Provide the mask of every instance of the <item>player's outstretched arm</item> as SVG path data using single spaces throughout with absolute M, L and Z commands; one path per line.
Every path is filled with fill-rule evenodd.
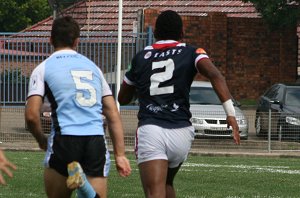
M 10 177 L 13 177 L 13 174 L 10 169 L 16 170 L 16 166 L 12 163 L 6 159 L 4 152 L 0 149 L 0 171 L 1 169 L 0 176 L 0 184 L 5 185 L 6 183 L 6 182 L 3 177 L 1 173 L 2 172 L 6 174 Z
M 226 113 L 227 113 L 227 121 L 228 127 L 230 126 L 232 127 L 234 140 L 236 144 L 240 144 L 240 140 L 239 129 L 235 116 L 234 108 L 232 104 L 231 97 L 229 90 L 224 77 L 223 76 L 220 72 L 209 59 L 201 59 L 197 64 L 197 68 L 199 72 L 207 78 L 209 79 L 212 84 L 214 89 L 219 97 L 221 102 L 222 102 Z
M 25 113 L 25 119 L 28 127 L 30 131 L 35 138 L 38 143 L 40 148 L 45 151 L 46 151 L 47 147 L 47 138 L 43 132 L 42 131 L 40 120 L 40 110 L 42 103 L 42 97 L 40 96 L 32 96 L 30 97 L 29 97 L 26 104 Z
M 108 128 L 109 133 L 112 140 L 116 165 L 119 175 L 125 177 L 130 175 L 131 171 L 131 169 L 129 161 L 126 157 L 125 154 L 124 135 L 123 128 L 120 115 L 117 108 L 114 98 L 111 96 L 106 96 L 102 98 L 103 108 L 103 115 L 106 117 Z

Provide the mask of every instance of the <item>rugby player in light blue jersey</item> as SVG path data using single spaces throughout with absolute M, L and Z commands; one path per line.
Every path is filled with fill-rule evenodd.
M 80 31 L 78 23 L 70 16 L 58 18 L 53 22 L 50 41 L 54 48 L 55 52 L 35 68 L 31 75 L 28 95 L 25 113 L 26 121 L 31 132 L 37 141 L 41 149 L 46 150 L 46 155 L 44 161 L 45 168 L 44 175 L 44 179 L 47 196 L 53 198 L 66 197 L 70 197 L 74 189 L 78 189 L 77 191 L 78 197 L 86 197 L 90 198 L 99 197 L 103 198 L 107 197 L 107 177 L 109 172 L 110 160 L 105 138 L 102 115 L 106 117 L 112 142 L 113 143 L 116 166 L 120 175 L 125 177 L 129 175 L 131 171 L 130 164 L 125 154 L 123 128 L 118 110 L 110 89 L 100 69 L 91 60 L 75 51 L 79 41 Z M 51 105 L 52 112 L 51 117 L 52 122 L 50 135 L 47 139 L 41 128 L 40 117 L 40 110 L 44 97 L 47 97 Z

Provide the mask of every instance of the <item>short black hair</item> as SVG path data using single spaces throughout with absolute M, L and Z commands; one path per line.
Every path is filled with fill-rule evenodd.
M 171 10 L 167 10 L 162 12 L 161 12 L 156 21 L 154 33 L 155 38 L 159 40 L 166 40 L 170 39 L 179 41 L 178 40 L 182 39 L 183 33 L 183 25 L 182 20 L 180 16 L 177 12 Z
M 63 47 L 73 47 L 74 42 L 80 35 L 80 30 L 79 25 L 76 21 L 75 18 L 74 20 L 71 16 L 65 16 L 55 19 L 52 25 L 51 36 L 52 42 L 52 46 L 53 44 L 54 48 Z

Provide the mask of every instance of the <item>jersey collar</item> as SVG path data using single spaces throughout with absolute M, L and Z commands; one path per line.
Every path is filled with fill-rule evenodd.
M 151 46 L 153 48 L 151 49 L 156 49 L 160 50 L 173 47 L 180 46 L 185 46 L 185 44 L 174 40 L 162 40 L 160 41 L 159 41 L 155 43 Z
M 74 50 L 70 49 L 61 49 L 63 50 L 59 50 L 52 53 L 54 54 L 51 55 L 63 53 L 66 54 L 74 54 L 78 53 Z

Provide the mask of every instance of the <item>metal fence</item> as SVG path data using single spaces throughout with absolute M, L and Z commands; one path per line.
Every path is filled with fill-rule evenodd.
M 32 136 L 26 129 L 24 117 L 24 104 L 26 99 L 27 89 L 30 74 L 35 66 L 39 64 L 51 54 L 53 50 L 48 42 L 48 33 L 41 33 L 34 35 L 25 33 L 19 34 L 0 34 L 0 147 L 11 149 L 39 150 L 38 146 Z M 246 117 L 248 126 L 248 137 L 242 140 L 241 145 L 234 145 L 232 138 L 221 138 L 212 136 L 218 136 L 222 133 L 231 134 L 225 127 L 221 130 L 213 126 L 211 131 L 207 130 L 206 133 L 210 133 L 210 137 L 201 137 L 197 136 L 194 141 L 192 147 L 192 152 L 230 152 L 247 153 L 294 152 L 300 153 L 299 137 L 300 129 L 296 127 L 299 121 L 299 115 L 282 118 L 278 113 L 256 115 L 255 108 L 244 108 L 243 112 Z M 115 75 L 117 62 L 117 33 L 112 33 L 108 35 L 99 33 L 99 34 L 81 36 L 81 43 L 78 47 L 78 51 L 92 60 L 100 67 L 104 74 L 107 81 L 113 86 L 116 81 Z M 126 70 L 133 56 L 146 45 L 152 42 L 152 36 L 149 34 L 137 34 L 123 35 L 122 46 L 122 71 Z M 134 147 L 134 136 L 136 131 L 137 121 L 137 109 L 121 108 L 121 115 L 125 132 L 125 141 L 127 150 L 133 151 Z M 42 120 L 45 132 L 49 131 L 49 120 Z M 210 114 L 216 117 L 220 112 L 210 112 Z M 108 135 L 108 142 L 111 147 L 111 142 Z M 199 116 L 204 112 L 198 112 Z
M 30 75 L 33 69 L 53 52 L 53 49 L 49 43 L 49 33 L 12 33 L 10 34 L 0 34 L 0 105 L 4 106 L 11 105 L 23 105 L 26 99 L 28 83 Z M 109 84 L 113 85 L 116 81 L 117 51 L 117 33 L 103 34 L 105 33 L 87 34 L 82 33 L 77 51 L 94 61 L 100 68 L 103 72 Z M 124 72 L 130 64 L 132 57 L 148 43 L 151 39 L 149 41 L 149 33 L 141 33 L 137 34 L 125 34 L 122 38 L 122 50 L 121 71 Z
M 278 153 L 282 152 L 287 153 L 299 153 L 300 149 L 299 138 L 300 129 L 293 128 L 293 125 L 288 125 L 292 128 L 282 125 L 282 127 L 276 126 L 273 123 L 277 122 L 280 117 L 279 114 L 273 113 L 271 117 L 270 130 L 267 128 L 263 129 L 265 133 L 257 136 L 256 132 L 257 118 L 254 108 L 246 108 L 242 110 L 246 117 L 248 125 L 248 138 L 241 140 L 241 145 L 235 145 L 232 138 L 208 137 L 196 137 L 192 146 L 192 152 L 205 152 L 209 153 L 213 152 L 252 153 Z M 30 133 L 25 129 L 24 112 L 24 107 L 2 107 L 0 110 L 0 132 L 0 146 L 7 149 L 38 150 L 38 146 Z M 137 124 L 137 109 L 124 108 L 122 107 L 120 112 L 122 118 L 125 135 L 126 150 L 130 151 L 134 151 L 134 140 Z M 49 131 L 50 124 L 43 120 L 43 125 L 44 131 Z M 269 118 L 268 116 L 264 118 L 260 117 L 261 122 L 266 122 L 268 126 Z M 111 147 L 111 141 L 107 133 L 108 142 Z M 213 114 L 217 115 L 221 112 L 210 112 Z M 281 129 L 281 136 L 277 135 L 279 134 L 279 129 Z M 267 135 L 269 130 L 271 132 L 271 136 Z M 218 131 L 215 135 L 219 135 L 217 133 L 221 133 L 223 131 Z M 229 133 L 226 130 L 222 133 Z

